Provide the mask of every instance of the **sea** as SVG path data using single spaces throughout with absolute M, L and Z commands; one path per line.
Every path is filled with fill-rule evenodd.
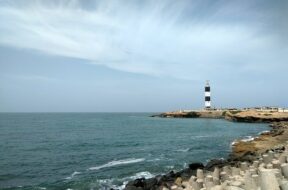
M 149 178 L 160 174 L 164 174 L 172 170 L 177 171 L 187 167 L 189 163 L 198 162 L 206 163 L 213 158 L 226 158 L 231 151 L 231 144 L 236 139 L 244 139 L 248 140 L 262 131 L 268 130 L 268 124 L 235 123 L 219 119 L 186 119 L 149 117 L 156 113 L 0 113 L 0 189 L 13 190 L 88 190 L 123 189 L 126 183 L 131 180 L 142 177 Z

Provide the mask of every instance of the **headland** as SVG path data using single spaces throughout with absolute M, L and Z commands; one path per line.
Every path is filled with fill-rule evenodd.
M 261 122 L 259 123 L 267 122 L 265 123 L 284 121 L 288 121 L 288 112 L 284 111 L 283 112 L 270 110 L 252 109 L 204 109 L 202 110 L 190 110 L 167 112 L 156 115 L 151 116 L 153 117 L 174 118 L 202 118 L 221 119 L 225 119 L 230 121 L 239 122 Z
M 150 189 L 157 190 L 244 190 L 288 190 L 288 112 L 282 112 L 270 110 L 242 109 L 243 110 L 231 109 L 223 109 L 219 110 L 193 110 L 187 111 L 165 112 L 151 117 L 175 118 L 200 118 L 225 119 L 234 122 L 251 122 L 268 123 L 272 130 L 263 132 L 256 137 L 246 140 L 236 139 L 232 144 L 232 150 L 230 155 L 225 159 L 212 159 L 205 165 L 202 163 L 191 163 L 188 168 L 178 171 L 172 171 L 167 174 L 148 179 L 141 178 L 130 182 L 126 185 L 125 190 L 146 190 Z

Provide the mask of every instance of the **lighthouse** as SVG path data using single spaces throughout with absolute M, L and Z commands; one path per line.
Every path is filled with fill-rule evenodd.
M 208 79 L 206 82 L 205 89 L 205 109 L 210 109 L 211 107 L 211 98 L 210 87 Z

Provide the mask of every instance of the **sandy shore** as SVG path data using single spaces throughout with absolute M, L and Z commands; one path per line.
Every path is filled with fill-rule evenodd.
M 288 122 L 282 122 L 284 121 L 270 124 L 271 130 L 263 133 L 249 141 L 238 140 L 233 143 L 231 155 L 225 160 L 212 160 L 204 166 L 202 163 L 193 163 L 188 166 L 190 167 L 178 172 L 172 171 L 165 175 L 159 176 L 149 179 L 137 179 L 128 183 L 125 188 L 125 190 L 146 190 L 150 189 L 165 190 L 173 189 L 178 190 L 257 190 L 288 190 L 288 165 L 287 161 L 288 155 Z M 262 116 L 266 117 L 267 115 Z

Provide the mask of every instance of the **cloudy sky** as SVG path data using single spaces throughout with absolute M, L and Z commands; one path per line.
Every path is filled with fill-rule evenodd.
M 113 0 L 88 0 L 84 1 L 76 0 L 0 0 L 0 112 L 60 112 L 65 111 L 78 112 L 162 111 L 197 108 L 203 108 L 205 80 L 210 80 L 212 92 L 212 105 L 218 107 L 241 107 L 266 105 L 288 107 L 287 97 L 288 93 L 288 1 L 282 0 L 147 0 L 140 1 L 132 0 L 117 1 Z

